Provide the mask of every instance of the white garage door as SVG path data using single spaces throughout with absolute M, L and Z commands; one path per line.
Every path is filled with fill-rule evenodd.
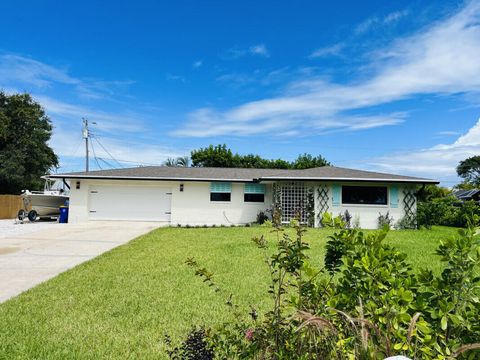
M 91 220 L 124 220 L 147 221 L 170 221 L 171 203 L 171 189 L 164 187 L 131 186 L 111 185 L 98 185 L 89 187 L 89 215 Z

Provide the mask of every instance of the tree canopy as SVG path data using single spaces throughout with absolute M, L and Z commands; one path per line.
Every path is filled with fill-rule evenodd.
M 456 169 L 458 176 L 462 178 L 467 182 L 475 186 L 480 186 L 480 156 L 473 156 L 460 162 Z
M 191 158 L 192 166 L 197 167 L 225 167 L 230 168 L 234 167 L 239 168 L 261 168 L 284 169 L 304 169 L 331 165 L 323 156 L 319 155 L 315 157 L 307 153 L 299 155 L 295 161 L 290 161 L 279 159 L 265 159 L 257 155 L 252 154 L 242 155 L 233 152 L 225 144 L 211 145 L 205 148 L 191 151 Z
M 0 91 L 0 194 L 18 194 L 24 189 L 36 190 L 42 187 L 41 176 L 45 175 L 50 168 L 58 166 L 58 158 L 48 144 L 52 133 L 52 127 L 50 119 L 46 115 L 44 109 L 27 94 L 19 94 L 9 95 Z

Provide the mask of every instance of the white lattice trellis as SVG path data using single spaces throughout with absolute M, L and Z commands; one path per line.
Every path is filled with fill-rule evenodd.
M 302 223 L 307 223 L 308 219 L 308 214 L 305 210 L 308 199 L 307 198 L 307 189 L 304 183 L 298 182 L 290 182 L 286 183 L 282 183 L 278 184 L 280 191 L 280 197 L 282 213 L 282 223 L 288 223 L 293 219 L 299 217 Z

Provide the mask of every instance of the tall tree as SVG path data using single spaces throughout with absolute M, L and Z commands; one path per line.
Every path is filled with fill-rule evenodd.
M 174 158 L 168 157 L 170 158 L 168 158 L 164 161 L 163 166 L 172 167 L 176 167 L 176 159 Z
M 189 167 L 190 165 L 190 158 L 187 156 L 181 156 L 183 157 L 178 157 L 175 162 L 177 167 Z
M 201 148 L 198 150 L 193 150 L 190 157 L 192 162 L 192 166 L 197 167 L 237 167 L 237 161 L 234 156 L 231 150 L 227 148 L 225 144 L 221 145 L 220 144 L 215 146 L 211 145 L 206 148 Z
M 305 169 L 325 166 L 329 166 L 331 165 L 323 156 L 319 155 L 317 157 L 313 157 L 312 155 L 305 153 L 303 154 L 298 156 L 298 158 L 293 162 L 292 167 L 295 169 Z
M 242 155 L 233 152 L 224 144 L 197 149 L 191 152 L 192 165 L 196 167 L 225 167 L 229 168 L 233 167 L 246 168 L 261 168 L 284 169 L 303 169 L 331 165 L 326 159 L 320 155 L 315 157 L 309 154 L 300 155 L 295 161 L 291 162 L 280 159 L 265 159 L 257 155 L 252 154 Z
M 458 176 L 464 179 L 466 182 L 476 186 L 480 186 L 480 156 L 474 156 L 464 160 L 460 162 L 456 169 Z
M 52 127 L 51 122 L 41 105 L 33 100 L 29 94 L 20 94 L 10 95 L 0 92 L 0 194 L 15 194 L 20 193 L 22 189 L 39 190 L 42 186 L 41 176 L 45 175 L 51 168 L 58 166 L 58 158 L 54 152 L 48 144 L 52 133 Z

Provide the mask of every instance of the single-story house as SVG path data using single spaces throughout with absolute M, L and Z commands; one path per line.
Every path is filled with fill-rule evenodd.
M 396 222 L 406 216 L 414 216 L 416 211 L 416 190 L 421 185 L 439 183 L 434 180 L 328 166 L 301 170 L 230 168 L 209 168 L 150 166 L 140 167 L 47 175 L 51 179 L 63 179 L 71 184 L 70 196 L 69 221 L 74 222 L 101 220 L 122 220 L 155 221 L 173 225 L 236 225 L 254 222 L 259 212 L 266 211 L 274 206 L 281 210 L 282 222 L 288 222 L 300 213 L 303 221 L 319 227 L 322 215 L 327 211 L 335 216 L 348 212 L 362 228 L 376 228 L 379 214 L 389 214 Z

